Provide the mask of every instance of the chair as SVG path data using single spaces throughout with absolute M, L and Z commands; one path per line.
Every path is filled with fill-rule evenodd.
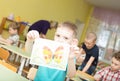
M 21 40 L 19 40 L 18 45 L 18 47 L 24 50 L 26 49 L 24 47 L 25 43 L 25 42 Z M 18 59 L 21 59 L 21 56 L 17 55 L 16 56 L 15 62 L 18 62 Z
M 17 68 L 1 60 L 0 59 L 0 64 L 3 65 L 9 69 L 15 72 L 17 72 Z
M 0 58 L 5 61 L 7 61 L 8 58 L 10 54 L 9 51 L 6 50 L 2 48 L 0 48 Z
M 15 72 L 17 71 L 17 68 L 7 63 L 6 63 L 9 56 L 10 55 L 9 51 L 4 49 L 5 48 L 0 48 L 0 58 L 3 60 L 0 60 L 0 64 L 1 64 L 5 66 L 9 69 Z
M 37 69 L 32 67 L 32 69 L 31 67 L 28 73 L 27 78 L 30 80 L 34 80 L 34 79 L 36 75 Z

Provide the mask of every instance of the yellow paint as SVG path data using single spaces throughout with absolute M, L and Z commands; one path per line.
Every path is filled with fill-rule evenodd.
M 78 19 L 83 22 L 86 22 L 89 11 L 91 7 L 91 6 L 84 2 L 84 0 L 0 0 L 0 13 L 1 11 L 0 15 L 1 21 L 3 17 L 8 17 L 9 15 L 9 14 L 13 13 L 15 17 L 15 18 L 19 16 L 21 19 L 21 21 L 28 21 L 28 22 L 32 23 L 38 20 L 43 19 L 50 20 L 54 20 L 59 22 L 68 21 L 75 22 L 76 19 Z M 54 31 L 55 30 L 49 30 L 53 32 L 52 33 L 48 31 L 47 37 L 50 39 L 53 39 Z

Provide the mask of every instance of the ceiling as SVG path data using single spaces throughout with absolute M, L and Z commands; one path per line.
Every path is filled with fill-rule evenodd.
M 91 4 L 95 6 L 102 7 L 103 8 L 107 8 L 116 10 L 120 10 L 120 0 L 84 0 Z

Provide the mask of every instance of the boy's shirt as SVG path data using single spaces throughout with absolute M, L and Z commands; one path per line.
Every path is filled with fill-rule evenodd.
M 52 69 L 47 67 L 39 66 L 36 76 L 34 80 L 35 81 L 64 81 L 66 76 L 66 71 L 56 69 Z
M 87 49 L 87 48 L 83 42 L 82 48 L 84 49 L 84 50 L 86 54 L 86 56 L 84 62 L 85 63 L 87 63 L 92 55 L 94 58 L 95 58 L 92 64 L 93 66 L 97 66 L 99 54 L 99 49 L 97 45 L 96 45 L 92 48 L 91 49 Z
M 99 71 L 94 75 L 99 76 L 102 81 L 120 81 L 120 70 L 116 72 L 114 72 L 112 71 L 110 66 L 105 68 L 104 68 Z
M 13 41 L 12 45 L 17 46 L 19 41 L 19 35 L 17 34 L 16 34 L 9 36 L 10 37 L 6 40 L 12 40 Z

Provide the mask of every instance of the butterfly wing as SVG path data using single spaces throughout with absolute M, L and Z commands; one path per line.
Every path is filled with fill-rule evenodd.
M 43 54 L 46 64 L 50 63 L 52 59 L 52 52 L 50 48 L 46 46 L 44 46 L 43 49 Z
M 59 46 L 55 51 L 54 56 L 54 60 L 56 63 L 60 63 L 63 56 L 63 52 L 64 54 L 63 49 L 64 49 L 63 46 Z

